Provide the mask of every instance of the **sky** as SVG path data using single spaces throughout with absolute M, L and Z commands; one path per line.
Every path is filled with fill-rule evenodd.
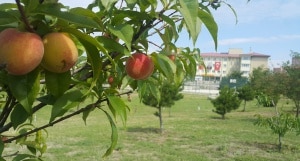
M 236 18 L 230 8 L 224 5 L 217 10 L 212 12 L 219 27 L 218 38 L 218 46 L 217 51 L 215 50 L 213 41 L 209 33 L 205 27 L 202 29 L 195 46 L 189 38 L 187 33 L 183 32 L 176 44 L 178 47 L 184 47 L 199 48 L 202 52 L 227 52 L 231 48 L 237 48 L 242 49 L 244 53 L 254 52 L 263 54 L 270 55 L 269 63 L 271 67 L 277 67 L 281 64 L 291 59 L 290 56 L 291 50 L 298 52 L 300 52 L 300 0 L 252 0 L 247 3 L 247 0 L 223 0 L 232 6 L 236 12 L 238 21 L 236 24 Z M 85 7 L 94 0 L 58 0 L 66 6 L 77 7 Z M 14 3 L 14 0 L 1 0 L 1 2 L 10 2 Z

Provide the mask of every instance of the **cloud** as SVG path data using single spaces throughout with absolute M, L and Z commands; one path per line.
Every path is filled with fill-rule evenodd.
M 263 37 L 258 37 L 240 38 L 222 39 L 221 38 L 218 42 L 219 45 L 231 45 L 247 43 L 269 43 L 277 41 L 284 41 L 289 40 L 300 39 L 300 35 L 277 35 L 279 36 Z
M 271 20 L 294 19 L 298 19 L 300 16 L 300 9 L 299 11 L 300 1 L 298 0 L 284 0 L 286 1 L 278 0 L 251 0 L 248 4 L 246 0 L 227 0 L 226 2 L 230 4 L 236 12 L 237 14 L 238 23 L 246 23 L 248 24 Z M 230 9 L 224 5 L 224 6 L 217 10 L 218 11 L 213 12 L 215 16 L 217 22 L 228 24 L 229 22 L 230 24 L 235 23 L 235 19 L 234 15 Z M 245 3 L 241 3 L 241 1 L 244 2 Z

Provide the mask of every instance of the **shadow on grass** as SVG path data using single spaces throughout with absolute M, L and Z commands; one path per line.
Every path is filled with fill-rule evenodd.
M 154 128 L 150 127 L 146 128 L 140 127 L 128 127 L 127 130 L 127 132 L 134 132 L 149 133 L 160 133 L 160 129 L 158 128 Z
M 278 148 L 278 144 L 266 143 L 261 143 L 255 142 L 251 143 L 247 142 L 249 143 L 245 143 L 245 145 L 257 148 L 267 152 L 279 152 Z M 282 145 L 282 151 L 280 152 L 289 151 L 293 153 L 297 153 L 299 152 L 299 148 L 297 146 L 289 145 Z
M 226 116 L 225 115 L 225 119 L 221 119 L 223 118 L 220 116 L 210 116 L 211 119 L 223 120 L 226 120 Z

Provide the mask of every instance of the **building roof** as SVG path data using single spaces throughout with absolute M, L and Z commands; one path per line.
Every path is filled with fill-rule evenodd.
M 229 58 L 227 57 L 231 58 L 229 57 L 234 58 L 238 58 L 242 56 L 258 57 L 270 57 L 270 55 L 268 55 L 252 52 L 253 53 L 241 54 L 230 54 L 227 52 L 218 53 L 214 52 L 216 53 L 210 52 L 212 53 L 201 53 L 200 56 L 205 57 L 225 57 Z

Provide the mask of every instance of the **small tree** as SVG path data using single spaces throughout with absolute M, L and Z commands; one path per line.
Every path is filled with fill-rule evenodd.
M 230 88 L 227 85 L 220 90 L 219 95 L 216 99 L 211 100 L 212 103 L 215 108 L 216 109 L 212 111 L 214 112 L 221 115 L 223 120 L 224 118 L 225 120 L 225 114 L 232 111 L 233 110 L 237 109 L 240 105 L 241 104 L 241 100 L 239 99 L 237 94 L 234 89 Z
M 254 90 L 252 89 L 250 85 L 246 85 L 242 87 L 237 89 L 239 99 L 243 100 L 244 102 L 243 112 L 245 112 L 246 102 L 249 101 L 253 100 L 255 96 Z
M 272 131 L 273 133 L 278 135 L 278 150 L 281 151 L 282 147 L 282 139 L 285 135 L 286 133 L 290 131 L 294 131 L 297 127 L 297 119 L 296 119 L 289 114 L 285 114 L 281 113 L 283 114 L 278 114 L 272 117 L 268 118 L 264 118 L 260 115 L 256 115 L 257 119 L 254 123 L 254 125 L 265 127 L 269 127 Z
M 177 101 L 183 98 L 183 95 L 180 93 L 178 93 L 182 90 L 181 86 L 177 86 L 174 84 L 167 82 L 165 82 L 161 85 L 160 90 L 160 98 L 156 98 L 158 97 L 152 94 L 154 93 L 149 93 L 148 95 L 144 95 L 142 99 L 142 102 L 146 105 L 156 108 L 157 108 L 158 111 L 154 113 L 155 115 L 159 117 L 160 126 L 160 130 L 162 133 L 163 129 L 163 125 L 162 108 L 165 107 L 169 107 L 169 108 L 175 104 L 175 101 Z

